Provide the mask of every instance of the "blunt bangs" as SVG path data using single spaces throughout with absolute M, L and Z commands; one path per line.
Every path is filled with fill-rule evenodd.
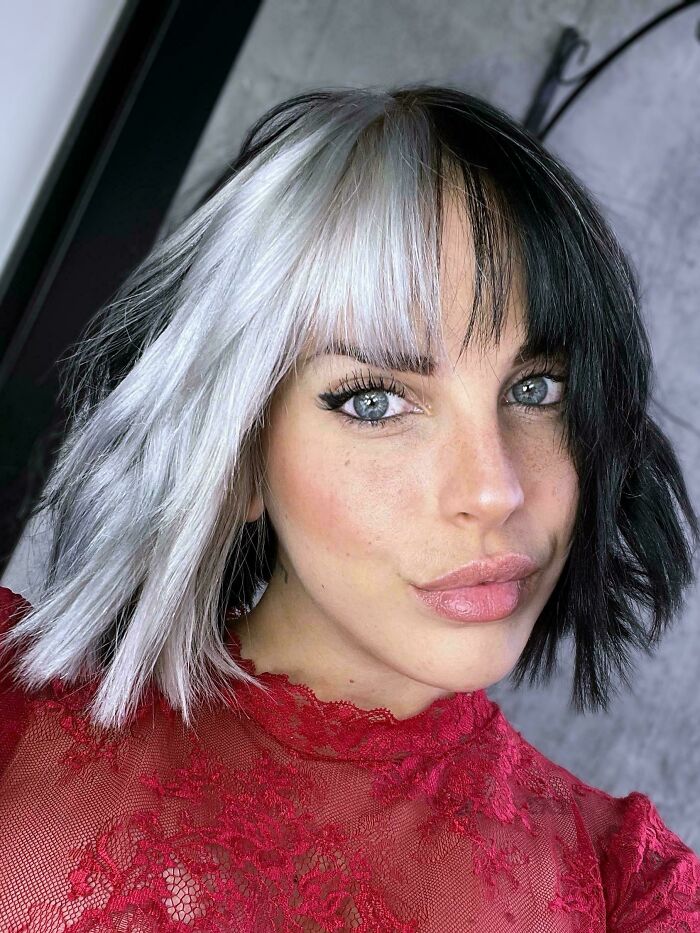
M 90 711 L 96 725 L 125 726 L 151 677 L 188 724 L 195 704 L 221 699 L 231 678 L 262 685 L 234 663 L 225 645 L 229 618 L 250 610 L 272 574 L 278 541 L 265 513 L 254 524 L 244 521 L 251 495 L 264 488 L 262 436 L 273 391 L 305 357 L 333 345 L 357 346 L 378 366 L 445 353 L 440 302 L 441 238 L 447 196 L 457 198 L 473 249 L 474 297 L 463 339 L 464 350 L 476 338 L 484 349 L 499 342 L 509 297 L 517 290 L 523 306 L 527 356 L 566 360 L 568 380 L 563 435 L 579 476 L 579 502 L 568 561 L 510 677 L 515 685 L 551 677 L 560 641 L 570 635 L 576 655 L 571 700 L 577 711 L 606 709 L 618 677 L 629 687 L 630 648 L 649 652 L 682 606 L 683 591 L 694 579 L 691 548 L 700 542 L 700 529 L 672 444 L 648 414 L 652 353 L 642 318 L 636 273 L 592 196 L 567 168 L 502 110 L 455 88 L 417 84 L 409 87 L 321 89 L 289 98 L 265 113 L 250 130 L 235 160 L 181 225 L 158 243 L 88 327 L 68 367 L 63 396 L 71 418 L 46 487 L 32 515 L 49 511 L 53 543 L 38 599 L 4 639 L 28 644 L 16 671 L 26 687 L 96 676 L 100 684 Z

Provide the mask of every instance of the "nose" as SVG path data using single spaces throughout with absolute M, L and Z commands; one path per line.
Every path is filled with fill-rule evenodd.
M 501 526 L 524 502 L 524 489 L 511 451 L 495 423 L 477 425 L 464 418 L 454 425 L 450 438 L 441 451 L 439 461 L 441 509 L 448 519 L 466 516 L 478 521 L 484 528 Z

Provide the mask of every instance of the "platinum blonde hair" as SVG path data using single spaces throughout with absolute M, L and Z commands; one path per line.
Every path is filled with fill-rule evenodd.
M 321 90 L 291 98 L 265 114 L 251 130 L 227 178 L 184 223 L 155 247 L 85 332 L 64 392 L 70 413 L 66 432 L 34 515 L 47 509 L 53 526 L 52 548 L 38 600 L 2 639 L 7 644 L 26 642 L 15 671 L 24 686 L 37 689 L 53 679 L 96 681 L 90 718 L 105 729 L 125 725 L 151 679 L 188 725 L 199 702 L 221 699 L 232 678 L 263 686 L 235 662 L 225 644 L 225 609 L 250 606 L 251 584 L 264 582 L 264 521 L 245 523 L 251 498 L 265 487 L 262 440 L 272 395 L 305 354 L 337 342 L 362 346 L 385 369 L 397 352 L 411 357 L 443 343 L 439 294 L 441 201 L 444 184 L 460 178 L 476 254 L 475 302 L 468 332 L 478 319 L 487 283 L 497 335 L 515 254 L 522 263 L 528 289 L 528 336 L 534 350 L 567 349 L 572 361 L 572 400 L 567 422 L 570 443 L 577 438 L 584 504 L 576 531 L 583 550 L 571 555 L 583 568 L 564 575 L 521 660 L 538 662 L 569 626 L 577 635 L 577 688 L 586 678 L 593 696 L 601 699 L 609 656 L 625 656 L 623 638 L 609 621 L 624 619 L 628 640 L 648 644 L 624 596 L 646 599 L 663 622 L 689 578 L 689 556 L 678 526 L 668 516 L 672 492 L 691 518 L 683 483 L 667 443 L 645 416 L 649 350 L 638 312 L 633 272 L 591 199 L 563 167 L 511 119 L 485 102 L 453 89 L 419 87 L 393 90 L 351 88 Z M 638 565 L 622 559 L 632 551 L 652 581 L 643 586 Z M 662 579 L 651 571 L 661 558 L 673 568 Z M 604 578 L 614 594 L 590 583 Z

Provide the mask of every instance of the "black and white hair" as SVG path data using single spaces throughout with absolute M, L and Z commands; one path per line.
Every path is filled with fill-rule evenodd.
M 523 277 L 528 351 L 566 356 L 568 373 L 563 435 L 579 476 L 579 503 L 568 561 L 511 675 L 515 684 L 552 675 L 559 639 L 571 632 L 576 649 L 572 701 L 578 711 L 608 707 L 613 667 L 629 688 L 630 646 L 649 652 L 682 604 L 683 591 L 694 579 L 692 556 L 700 531 L 672 445 L 647 412 L 653 359 L 641 315 L 637 275 L 592 197 L 575 177 L 509 116 L 483 100 L 451 87 L 418 85 L 395 88 L 324 88 L 290 98 L 267 112 L 251 129 L 227 175 L 179 228 L 159 242 L 107 306 L 92 319 L 72 357 L 61 392 L 69 414 L 67 430 L 33 516 L 48 510 L 52 542 L 39 597 L 3 639 L 12 645 L 27 641 L 15 667 L 17 680 L 33 690 L 55 678 L 98 683 L 89 711 L 94 724 L 122 728 L 151 679 L 189 724 L 196 702 L 220 698 L 231 677 L 261 684 L 235 663 L 226 645 L 227 619 L 249 609 L 275 567 L 276 537 L 265 512 L 257 522 L 245 521 L 251 498 L 265 487 L 261 441 L 272 394 L 304 352 L 338 341 L 362 347 L 379 366 L 442 344 L 439 290 L 441 225 L 448 188 L 461 196 L 474 243 L 475 295 L 464 341 L 498 342 L 515 266 Z M 641 620 L 641 607 L 651 612 L 648 626 Z

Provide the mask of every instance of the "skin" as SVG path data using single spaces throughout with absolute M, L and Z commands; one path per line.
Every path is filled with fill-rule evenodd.
M 266 508 L 279 540 L 278 562 L 258 605 L 235 623 L 243 657 L 253 660 L 257 672 L 286 673 L 292 682 L 308 684 L 320 700 L 346 699 L 363 709 L 386 708 L 400 719 L 417 714 L 439 697 L 482 689 L 501 680 L 513 669 L 561 573 L 569 552 L 578 496 L 578 475 L 562 441 L 563 423 L 560 409 L 518 408 L 512 390 L 529 367 L 512 360 L 523 339 L 523 307 L 514 291 L 500 345 L 483 351 L 477 342 L 459 357 L 472 297 L 473 271 L 469 233 L 453 201 L 447 201 L 445 212 L 440 295 L 447 356 L 434 376 L 384 371 L 406 390 L 405 400 L 389 393 L 385 419 L 406 412 L 402 421 L 379 428 L 346 421 L 341 413 L 322 409 L 317 396 L 357 372 L 366 377 L 383 373 L 347 357 L 327 354 L 307 362 L 277 388 L 266 429 L 266 490 L 251 502 L 247 518 L 253 522 Z M 528 554 L 539 564 L 515 613 L 502 620 L 462 624 L 439 617 L 417 599 L 409 584 L 425 583 L 481 556 L 513 551 Z M 560 399 L 565 385 L 545 378 L 545 404 Z M 342 405 L 344 413 L 358 416 L 354 398 Z

